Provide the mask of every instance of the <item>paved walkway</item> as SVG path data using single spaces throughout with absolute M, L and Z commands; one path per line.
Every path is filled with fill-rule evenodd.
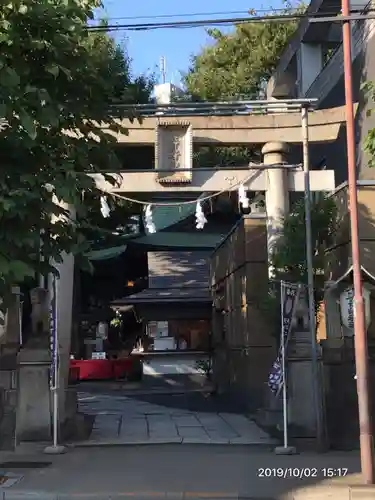
M 254 423 L 243 415 L 230 413 L 197 411 L 192 411 L 188 409 L 171 407 L 131 397 L 114 395 L 96 394 L 82 392 L 78 394 L 80 412 L 94 416 L 94 422 L 92 431 L 89 440 L 75 444 L 82 446 L 107 445 L 179 443 L 190 444 L 214 444 L 273 445 L 277 443 Z

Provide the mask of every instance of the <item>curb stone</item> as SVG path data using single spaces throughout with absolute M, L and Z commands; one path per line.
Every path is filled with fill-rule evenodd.
M 39 500 L 58 500 L 58 494 L 54 493 L 42 492 L 35 491 L 35 492 L 10 491 L 8 492 L 2 492 L 0 498 L 2 500 L 34 500 L 32 499 Z
M 145 440 L 138 439 L 120 440 L 122 439 L 104 440 L 91 440 L 72 444 L 73 449 L 74 448 L 105 447 L 129 446 L 148 445 L 173 444 L 182 444 L 182 438 L 171 438 L 159 439 L 153 438 L 152 440 L 144 439 Z
M 227 492 L 201 492 L 197 493 L 191 492 L 131 492 L 67 493 L 57 492 L 57 493 L 38 491 L 31 492 L 23 491 L 14 491 L 0 492 L 0 500 L 112 500 L 125 500 L 131 498 L 135 500 L 156 500 L 160 499 L 179 500 L 271 500 L 374 500 L 375 496 L 375 486 L 335 486 L 331 485 L 329 486 L 303 489 L 296 491 L 283 494 L 277 494 L 272 497 L 262 497 L 250 495 Z
M 279 500 L 375 500 L 375 486 L 353 485 L 354 486 L 346 485 L 331 485 L 302 488 L 298 490 L 289 492 L 278 496 Z
M 121 493 L 111 492 L 106 493 L 102 492 L 98 493 L 60 493 L 38 492 L 13 492 L 3 496 L 3 493 L 0 494 L 0 500 L 32 500 L 36 499 L 41 500 L 125 500 L 131 498 L 135 500 L 156 500 L 160 499 L 173 500 L 279 500 L 275 497 L 257 497 L 228 492 L 227 493 L 221 492 L 156 492 L 151 493 L 143 492 L 125 492 Z
M 246 446 L 251 446 L 255 448 L 263 448 L 267 449 L 271 448 L 277 444 L 277 441 L 256 441 L 249 439 L 238 438 L 238 440 L 234 439 L 221 439 L 185 438 L 178 437 L 174 438 L 168 438 L 136 439 L 121 439 L 91 440 L 68 444 L 69 448 L 79 448 L 119 446 L 157 445 L 164 444 L 188 444 L 215 445 L 237 446 L 241 445 Z

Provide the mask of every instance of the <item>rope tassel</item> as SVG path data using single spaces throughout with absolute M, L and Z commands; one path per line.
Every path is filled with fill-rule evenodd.
M 156 229 L 155 225 L 153 221 L 151 205 L 147 205 L 145 211 L 145 223 L 147 231 L 151 234 L 156 233 Z
M 103 196 L 100 198 L 101 208 L 101 213 L 103 217 L 104 218 L 108 218 L 110 215 L 110 208 L 108 204 L 107 199 L 107 198 Z
M 249 207 L 249 200 L 247 196 L 247 193 L 243 184 L 241 184 L 238 189 L 238 195 L 239 203 L 242 207 L 244 209 L 248 209 Z
M 207 220 L 204 214 L 204 212 L 202 208 L 201 201 L 198 200 L 196 206 L 196 228 L 199 230 L 203 229 L 205 225 L 207 222 Z

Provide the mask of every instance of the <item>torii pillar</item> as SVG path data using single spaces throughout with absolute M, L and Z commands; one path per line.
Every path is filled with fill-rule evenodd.
M 265 195 L 267 220 L 267 230 L 268 262 L 271 262 L 275 245 L 283 229 L 283 222 L 284 218 L 289 212 L 289 196 L 288 173 L 286 169 L 282 168 L 271 168 L 266 170 L 267 183 Z M 263 165 L 281 165 L 287 163 L 286 156 L 289 151 L 289 147 L 287 143 L 283 142 L 269 142 L 262 147 L 263 161 Z M 272 277 L 273 273 L 271 266 L 269 266 L 269 276 Z

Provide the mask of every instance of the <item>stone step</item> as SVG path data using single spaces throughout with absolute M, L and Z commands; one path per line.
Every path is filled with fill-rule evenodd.
M 310 331 L 300 331 L 298 332 L 293 332 L 290 339 L 290 342 L 294 342 L 298 343 L 302 342 L 311 343 Z

